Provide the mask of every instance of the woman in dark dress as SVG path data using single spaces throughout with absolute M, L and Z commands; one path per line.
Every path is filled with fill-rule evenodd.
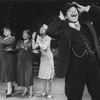
M 5 27 L 1 30 L 3 31 L 3 36 L 4 37 L 0 38 L 0 42 L 1 46 L 0 57 L 3 59 L 0 59 L 0 62 L 2 66 L 0 68 L 2 69 L 0 69 L 1 71 L 0 76 L 0 80 L 1 82 L 5 82 L 7 83 L 7 87 L 6 96 L 4 97 L 8 98 L 6 97 L 11 97 L 11 94 L 14 93 L 14 85 L 13 87 L 12 83 L 15 82 L 16 77 L 14 76 L 16 76 L 15 72 L 16 68 L 16 58 L 14 49 L 15 43 L 15 36 L 13 36 L 13 32 L 9 27 Z
M 33 68 L 32 70 L 33 65 L 33 61 L 31 53 L 32 53 L 32 44 L 30 39 L 31 35 L 29 30 L 24 30 L 23 33 L 23 40 L 21 40 L 17 43 L 17 47 L 15 48 L 19 49 L 18 59 L 17 66 L 17 83 L 20 87 L 21 86 L 25 87 L 24 93 L 21 95 L 26 95 L 28 91 L 28 87 L 29 89 L 29 97 L 32 97 L 33 95 Z

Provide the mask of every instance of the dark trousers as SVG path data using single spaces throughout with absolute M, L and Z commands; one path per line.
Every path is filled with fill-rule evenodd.
M 100 66 L 99 62 L 96 57 L 94 54 L 94 56 L 84 55 L 84 57 L 78 58 L 80 57 L 76 57 L 72 52 L 69 65 L 68 73 L 65 78 L 65 93 L 68 98 L 68 100 L 82 100 L 82 97 L 84 89 L 85 84 L 87 85 L 88 91 L 91 96 L 92 100 L 100 100 Z

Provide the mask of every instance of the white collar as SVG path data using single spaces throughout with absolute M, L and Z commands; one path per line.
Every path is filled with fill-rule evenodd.
M 70 23 L 68 23 L 70 27 L 75 28 L 75 24 L 80 25 L 78 20 L 76 23 L 68 22 Z

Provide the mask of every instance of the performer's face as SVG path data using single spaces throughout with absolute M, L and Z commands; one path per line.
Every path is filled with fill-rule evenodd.
M 74 7 L 70 7 L 67 11 L 65 16 L 66 20 L 67 18 L 69 22 L 73 22 L 74 23 L 78 21 L 78 12 L 76 8 Z
M 9 29 L 5 28 L 3 32 L 4 36 L 8 36 L 11 35 L 11 31 Z
M 44 28 L 43 25 L 40 29 L 40 35 L 44 35 L 46 32 L 45 26 Z
M 28 39 L 29 37 L 28 33 L 25 31 L 23 31 L 23 39 Z

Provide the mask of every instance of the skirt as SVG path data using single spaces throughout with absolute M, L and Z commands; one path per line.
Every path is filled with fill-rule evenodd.
M 49 79 L 53 78 L 55 73 L 54 68 L 54 64 L 53 55 L 51 51 L 45 51 L 41 53 L 40 64 L 39 71 L 38 78 L 45 79 Z
M 32 53 L 28 53 L 30 52 L 24 50 L 20 50 L 19 52 L 17 66 L 17 84 L 20 86 L 29 87 L 27 86 L 32 86 L 33 84 L 33 60 L 31 54 Z
M 15 82 L 16 80 L 16 55 L 14 51 L 9 51 L 11 52 L 5 51 L 0 51 L 0 81 L 3 82 Z

